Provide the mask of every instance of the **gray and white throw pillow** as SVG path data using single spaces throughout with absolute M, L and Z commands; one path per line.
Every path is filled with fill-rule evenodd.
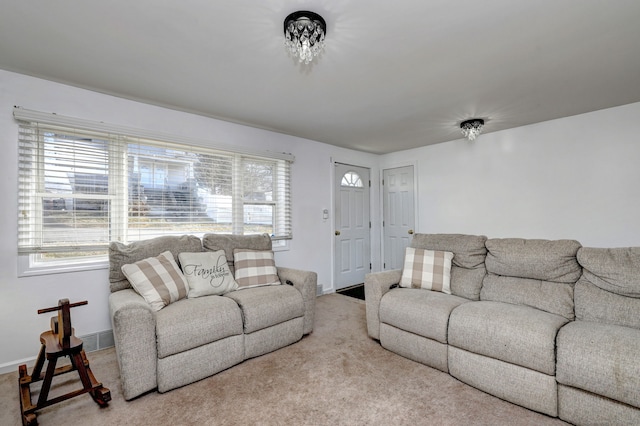
M 229 268 L 224 250 L 220 250 L 213 252 L 181 253 L 178 255 L 183 273 L 188 281 L 189 289 L 188 297 L 192 298 L 210 295 L 221 295 L 236 290 L 238 286 Z
M 187 282 L 175 261 L 170 251 L 165 251 L 158 256 L 141 260 L 133 264 L 124 264 L 121 269 L 123 273 L 129 281 L 136 292 L 140 294 L 149 304 L 153 310 L 158 311 L 171 303 L 187 297 L 189 289 Z
M 400 283 L 400 287 L 415 288 L 419 288 L 451 294 L 450 283 L 452 252 L 436 251 L 407 247 L 405 251 L 405 255 L 404 266 Z
M 240 288 L 244 288 L 268 285 L 277 285 L 281 284 L 276 269 L 273 252 L 268 250 L 234 249 L 235 280 Z

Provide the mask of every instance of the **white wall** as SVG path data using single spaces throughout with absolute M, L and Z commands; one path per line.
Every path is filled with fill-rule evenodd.
M 39 334 L 49 328 L 50 314 L 37 315 L 38 309 L 56 305 L 59 299 L 68 298 L 71 302 L 88 300 L 89 305 L 72 309 L 72 319 L 78 336 L 111 329 L 108 313 L 108 278 L 107 269 L 24 278 L 17 278 L 17 125 L 12 115 L 14 104 L 29 109 L 115 124 L 152 130 L 216 143 L 231 144 L 269 151 L 292 153 L 296 159 L 292 167 L 293 216 L 293 238 L 289 251 L 275 253 L 278 265 L 316 271 L 325 291 L 332 291 L 332 278 L 331 274 L 333 237 L 332 215 L 326 222 L 322 218 L 322 210 L 326 208 L 332 212 L 332 159 L 372 168 L 372 174 L 377 174 L 377 157 L 316 142 L 135 102 L 43 80 L 0 70 L 0 138 L 2 149 L 0 157 L 0 192 L 3 196 L 0 212 L 0 327 L 0 373 L 13 369 L 16 364 L 35 357 L 39 348 Z M 375 265 L 379 265 L 379 239 L 374 232 L 372 243 Z M 378 205 L 377 196 L 373 196 L 372 205 Z M 379 221 L 374 209 L 374 224 Z M 377 187 L 371 192 L 378 194 Z
M 464 139 L 386 155 L 381 158 L 380 168 L 406 163 L 415 163 L 417 169 L 418 233 L 459 233 L 482 234 L 491 237 L 513 237 L 555 239 L 576 239 L 584 245 L 597 247 L 640 246 L 640 102 L 624 106 L 493 133 L 482 134 L 473 143 Z

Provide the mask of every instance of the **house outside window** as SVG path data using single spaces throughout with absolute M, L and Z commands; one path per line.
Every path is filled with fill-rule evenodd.
M 290 160 L 177 143 L 165 140 L 75 128 L 31 121 L 19 121 L 19 240 L 18 249 L 24 275 L 61 266 L 64 271 L 93 263 L 105 263 L 109 242 L 116 241 L 126 243 L 166 235 L 218 233 L 233 234 L 270 234 L 276 247 L 291 239 Z

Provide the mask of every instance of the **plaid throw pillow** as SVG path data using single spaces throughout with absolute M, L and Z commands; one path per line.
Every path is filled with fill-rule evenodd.
M 268 285 L 279 285 L 280 283 L 275 264 L 273 251 L 264 251 L 244 249 L 234 249 L 235 280 L 240 288 L 244 288 Z
M 158 311 L 171 303 L 181 299 L 187 297 L 189 288 L 187 282 L 175 261 L 170 251 L 165 251 L 158 256 L 145 259 L 132 264 L 123 265 L 121 269 L 123 273 L 129 281 L 136 292 L 140 294 L 151 306 L 153 310 Z
M 453 258 L 453 253 L 442 251 L 436 251 L 407 247 L 405 253 L 404 266 L 400 283 L 401 287 L 426 289 L 451 294 L 450 281 L 451 262 Z

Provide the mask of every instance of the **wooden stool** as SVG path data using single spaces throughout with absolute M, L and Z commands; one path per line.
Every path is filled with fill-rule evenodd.
M 58 316 L 51 319 L 51 331 L 43 332 L 40 336 L 41 347 L 31 376 L 28 375 L 26 364 L 19 365 L 19 385 L 22 421 L 24 426 L 33 426 L 38 424 L 35 411 L 85 393 L 90 393 L 95 402 L 101 407 L 106 406 L 111 399 L 110 391 L 96 380 L 91 370 L 83 348 L 83 341 L 74 336 L 74 330 L 71 326 L 70 308 L 88 304 L 87 301 L 70 304 L 68 299 L 60 299 L 57 307 L 38 310 L 38 314 L 49 312 L 58 311 Z M 48 396 L 52 382 L 53 377 L 73 371 L 78 371 L 83 388 L 48 400 Z M 30 384 L 43 380 L 37 404 L 33 405 L 31 401 L 31 395 Z M 70 356 L 71 365 L 55 368 L 59 357 Z M 45 358 L 48 362 L 46 372 L 42 374 Z

